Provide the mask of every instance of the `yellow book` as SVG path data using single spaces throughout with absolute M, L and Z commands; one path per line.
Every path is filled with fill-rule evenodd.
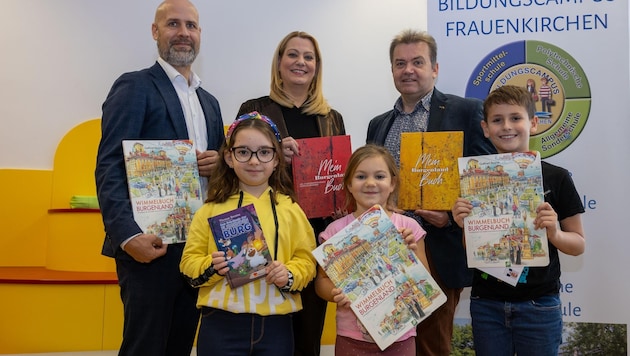
M 445 131 L 443 132 L 410 132 L 401 134 L 400 169 L 400 187 L 398 201 L 398 207 L 405 210 L 425 209 L 430 210 L 450 210 L 460 193 L 458 168 L 457 163 L 459 157 L 463 156 L 463 131 Z

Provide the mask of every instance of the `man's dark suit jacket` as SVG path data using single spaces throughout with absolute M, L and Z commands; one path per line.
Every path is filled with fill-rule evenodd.
M 172 83 L 160 65 L 156 62 L 152 67 L 138 71 L 121 75 L 114 83 L 103 106 L 102 129 L 103 136 L 99 145 L 95 172 L 98 198 L 106 233 L 102 254 L 112 257 L 131 258 L 118 247 L 124 240 L 143 231 L 134 220 L 127 185 L 122 146 L 122 139 L 189 139 L 182 107 Z M 224 140 L 223 125 L 219 104 L 216 98 L 202 88 L 198 88 L 197 92 L 206 120 L 208 143 L 208 150 L 218 150 Z
M 431 101 L 427 131 L 464 131 L 464 156 L 484 155 L 497 152 L 491 144 L 484 136 L 480 123 L 483 118 L 483 111 L 482 102 L 476 99 L 462 98 L 454 95 L 446 94 L 434 89 Z M 472 282 L 472 271 L 467 266 L 465 251 L 462 240 L 462 231 L 454 222 L 450 227 L 438 228 L 425 223 L 423 227 L 427 232 L 425 243 L 433 265 L 438 275 L 445 285 L 450 288 L 459 288 L 470 286 Z M 383 145 L 394 120 L 394 109 L 376 117 L 370 121 L 367 136 L 367 143 Z

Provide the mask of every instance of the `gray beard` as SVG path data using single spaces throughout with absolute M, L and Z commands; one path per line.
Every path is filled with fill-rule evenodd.
M 189 66 L 193 63 L 195 59 L 197 54 L 194 49 L 185 52 L 177 51 L 170 46 L 167 51 L 161 51 L 160 56 L 168 63 L 174 67 L 180 67 Z

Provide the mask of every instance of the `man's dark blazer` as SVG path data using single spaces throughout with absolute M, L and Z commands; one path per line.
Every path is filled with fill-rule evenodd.
M 464 156 L 483 155 L 497 152 L 491 144 L 484 136 L 480 123 L 483 118 L 483 111 L 482 102 L 477 99 L 462 98 L 454 95 L 446 94 L 434 89 L 431 101 L 427 131 L 464 131 Z M 435 271 L 446 286 L 450 288 L 459 288 L 470 286 L 472 282 L 472 270 L 467 268 L 465 249 L 462 240 L 462 231 L 454 222 L 450 227 L 438 228 L 425 223 L 423 227 L 427 232 L 425 242 L 428 253 Z M 369 124 L 367 136 L 367 143 L 383 145 L 395 118 L 394 110 L 391 110 L 372 119 Z
M 152 67 L 138 71 L 121 75 L 114 83 L 102 108 L 102 136 L 98 150 L 96 169 L 95 173 L 98 198 L 106 233 L 102 253 L 107 256 L 129 258 L 119 247 L 124 240 L 143 231 L 134 220 L 127 185 L 122 146 L 122 139 L 189 139 L 182 107 L 172 83 L 160 65 L 156 62 Z M 224 140 L 223 125 L 219 104 L 216 98 L 202 88 L 198 88 L 197 93 L 206 120 L 208 143 L 208 150 L 218 150 Z

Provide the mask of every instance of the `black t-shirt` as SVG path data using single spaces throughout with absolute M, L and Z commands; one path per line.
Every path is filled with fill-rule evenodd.
M 525 267 L 521 278 L 516 286 L 512 286 L 476 269 L 474 275 L 471 296 L 504 301 L 522 301 L 534 299 L 541 296 L 559 293 L 561 273 L 557 247 L 548 242 L 550 263 L 544 267 Z M 555 166 L 546 162 L 542 162 L 543 187 L 545 192 L 550 191 L 545 196 L 545 201 L 551 205 L 558 215 L 558 221 L 585 212 L 583 204 L 568 171 L 561 167 Z

